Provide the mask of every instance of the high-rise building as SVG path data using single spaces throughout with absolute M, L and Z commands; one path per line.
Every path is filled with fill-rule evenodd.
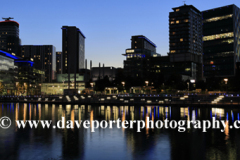
M 236 75 L 236 62 L 239 62 L 240 52 L 240 10 L 237 6 L 233 5 L 230 5 L 222 7 L 208 10 L 202 12 L 203 26 L 203 65 L 204 75 L 206 78 L 211 77 L 230 77 Z
M 57 74 L 61 74 L 62 72 L 62 52 L 56 52 L 56 68 Z
M 190 71 L 189 69 L 190 76 L 194 79 L 201 79 L 202 77 L 202 20 L 201 13 L 198 9 L 191 5 L 189 5 L 183 4 L 185 5 L 179 7 L 173 8 L 173 12 L 170 12 L 169 17 L 169 24 L 170 46 L 170 51 L 169 55 L 171 63 L 172 62 L 181 63 L 183 62 L 188 65 L 186 65 L 186 69 L 188 70 L 190 64 Z
M 10 17 L 8 18 L 2 18 L 6 20 L 2 21 L 0 21 L 0 50 L 1 50 L 16 54 L 16 56 L 19 50 L 20 41 L 19 36 L 19 23 L 10 19 L 14 19 Z
M 62 26 L 62 72 L 63 74 L 67 73 L 68 75 L 68 87 L 70 90 L 70 74 L 73 73 L 74 73 L 74 85 L 76 88 L 76 74 L 79 73 L 80 69 L 84 69 L 85 51 L 85 38 L 84 34 L 80 31 L 80 29 L 74 26 Z
M 142 35 L 138 35 L 136 36 L 132 36 L 131 41 L 131 47 L 130 49 L 126 49 L 126 53 L 122 55 L 126 56 L 126 60 L 124 60 L 124 74 L 127 76 L 132 77 L 146 79 L 148 76 L 149 78 L 150 68 L 150 57 L 155 57 L 160 56 L 160 55 L 156 53 L 156 45 L 146 37 Z
M 85 37 L 81 31 L 80 30 L 80 29 L 74 26 L 63 26 L 62 29 L 62 73 L 69 73 L 79 72 L 79 69 L 83 69 L 84 68 L 85 52 Z
M 52 45 L 25 45 L 21 46 L 21 51 L 19 55 L 20 57 L 25 58 L 33 58 L 34 63 L 36 68 L 45 72 L 45 82 L 51 82 L 56 79 L 56 50 L 54 46 Z

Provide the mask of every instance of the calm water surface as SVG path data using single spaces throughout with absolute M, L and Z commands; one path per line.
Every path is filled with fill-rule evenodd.
M 44 129 L 40 126 L 36 129 L 32 129 L 28 127 L 19 130 L 14 122 L 16 120 L 52 120 L 53 125 L 64 116 L 68 120 L 116 120 L 119 118 L 122 120 L 145 120 L 147 116 L 152 120 L 163 120 L 167 118 L 171 120 L 178 120 L 182 119 L 189 120 L 204 120 L 213 118 L 225 120 L 227 124 L 231 125 L 233 121 L 239 119 L 240 109 L 193 107 L 147 106 L 101 106 L 79 105 L 57 105 L 26 104 L 2 103 L 0 110 L 0 117 L 7 116 L 12 119 L 12 124 L 10 128 L 6 129 L 0 129 L 0 159 L 60 159 L 150 159 L 173 160 L 225 160 L 229 159 L 234 160 L 240 159 L 240 131 L 236 129 L 226 129 L 224 133 L 217 129 L 210 129 L 205 133 L 197 129 L 187 129 L 186 132 L 181 133 L 174 129 L 142 129 L 140 133 L 136 131 L 136 126 L 132 129 L 118 129 L 116 125 L 113 125 L 113 129 L 108 128 L 104 129 L 98 128 L 92 133 L 90 129 L 79 128 L 69 129 Z

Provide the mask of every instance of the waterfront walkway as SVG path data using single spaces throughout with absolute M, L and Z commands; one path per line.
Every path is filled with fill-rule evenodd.
M 235 106 L 235 107 L 240 105 L 240 99 L 239 94 L 229 94 L 221 95 L 223 94 L 200 95 L 193 94 L 189 95 L 188 94 L 182 95 L 178 95 L 164 94 L 158 95 L 154 94 L 144 95 L 133 95 L 131 96 L 126 94 L 124 95 L 83 95 L 67 96 L 56 96 L 58 95 L 52 96 L 4 96 L 0 97 L 0 102 L 17 103 L 37 103 L 60 104 L 74 104 L 105 105 L 105 104 L 112 105 L 174 105 L 178 105 L 182 106 L 185 105 L 214 106 Z

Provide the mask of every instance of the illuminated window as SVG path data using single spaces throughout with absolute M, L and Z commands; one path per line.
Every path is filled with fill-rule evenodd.
M 171 24 L 174 24 L 174 21 L 171 21 Z
M 179 20 L 177 20 L 176 23 L 177 25 L 179 22 Z
M 190 68 L 185 68 L 185 71 L 190 71 Z
M 172 43 L 173 46 L 175 46 L 175 43 Z
M 189 20 L 187 19 L 185 19 L 184 22 L 189 22 Z
M 134 42 L 137 43 L 137 41 Z
M 174 36 L 176 32 L 172 32 L 172 33 Z
M 135 51 L 133 50 L 126 50 L 126 53 L 133 53 Z
M 214 62 L 212 61 L 210 61 L 210 64 L 214 64 Z
M 207 19 L 203 21 L 204 23 L 209 22 L 221 20 L 231 18 L 233 14 L 231 14 L 227 15 L 218 17 L 214 17 L 214 18 Z
M 170 54 L 171 53 L 175 53 L 176 51 L 175 50 L 171 50 Z
M 176 12 L 180 11 L 180 9 L 176 9 Z
M 181 43 L 183 40 L 183 38 L 180 38 Z
M 203 37 L 203 41 L 208 41 L 218 39 L 220 39 L 232 37 L 234 36 L 233 32 L 229 32 L 229 33 L 218 34 L 214 35 L 206 36 Z

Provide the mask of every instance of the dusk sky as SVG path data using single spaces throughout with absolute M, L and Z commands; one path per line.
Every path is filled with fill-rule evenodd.
M 57 52 L 62 50 L 61 46 L 62 36 L 61 26 L 65 25 L 72 26 L 77 26 L 83 33 L 86 37 L 85 44 L 85 57 L 88 61 L 88 69 L 89 67 L 89 60 L 93 60 L 93 66 L 98 66 L 99 61 L 107 66 L 123 67 L 123 61 L 125 57 L 121 55 L 125 52 L 125 49 L 130 48 L 130 40 L 132 35 L 144 35 L 147 37 L 157 45 L 157 52 L 165 56 L 169 50 L 169 32 L 168 17 L 173 7 L 177 7 L 184 4 L 182 0 L 126 0 L 63 0 L 41 0 L 37 1 L 29 0 L 6 0 L 1 2 L 0 17 L 14 17 L 15 21 L 19 22 L 20 26 L 20 36 L 22 45 L 54 45 Z M 240 0 L 208 0 L 194 1 L 190 0 L 185 2 L 188 5 L 192 4 L 201 11 L 219 7 L 227 5 L 234 4 L 240 7 Z

